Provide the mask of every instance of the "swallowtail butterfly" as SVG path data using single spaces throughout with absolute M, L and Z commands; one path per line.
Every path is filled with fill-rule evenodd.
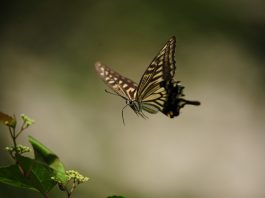
M 191 105 L 200 105 L 200 101 L 192 101 L 184 99 L 183 88 L 185 87 L 180 84 L 180 81 L 176 81 L 173 79 L 176 67 L 174 58 L 175 54 L 176 39 L 174 35 L 168 40 L 164 46 L 155 57 L 145 71 L 138 85 L 130 79 L 123 76 L 109 67 L 99 62 L 95 64 L 96 71 L 106 84 L 118 95 L 126 100 L 126 105 L 122 110 L 122 119 L 123 117 L 123 109 L 127 106 L 130 106 L 136 114 L 144 118 L 146 118 L 143 111 L 154 114 L 160 111 L 170 118 L 172 118 L 179 115 L 179 112 L 186 104 Z

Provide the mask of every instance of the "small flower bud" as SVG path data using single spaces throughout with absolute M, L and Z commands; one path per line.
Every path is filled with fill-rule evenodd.
M 89 180 L 89 178 L 82 175 L 77 171 L 73 170 L 69 170 L 65 172 L 67 173 L 66 174 L 68 178 L 68 181 L 72 179 L 73 180 L 75 180 L 78 184 L 83 183 Z
M 16 151 L 16 153 L 21 154 L 28 152 L 32 151 L 31 150 L 29 147 L 21 145 L 17 145 L 17 147 L 12 146 L 8 147 L 5 147 L 5 150 L 9 151 L 7 152 L 12 152 Z
M 24 114 L 19 115 L 21 116 L 21 117 L 24 122 L 24 124 L 25 122 L 27 126 L 33 125 L 32 124 L 36 121 L 32 119 L 31 118 Z

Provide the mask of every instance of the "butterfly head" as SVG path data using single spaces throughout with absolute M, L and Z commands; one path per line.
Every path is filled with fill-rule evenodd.
M 140 104 L 135 100 L 128 99 L 126 100 L 126 104 L 122 109 L 122 114 L 123 124 L 125 125 L 124 115 L 123 114 L 123 110 L 128 106 L 130 106 L 137 115 L 140 115 L 145 118 L 145 116 L 144 116 L 140 107 Z
M 142 111 L 140 109 L 140 104 L 135 100 L 126 100 L 126 104 L 132 108 L 134 112 L 138 113 L 138 112 Z
M 139 115 L 145 119 L 148 118 L 145 114 L 144 115 L 142 103 L 137 101 L 138 100 L 126 100 L 126 106 L 130 106 L 136 114 L 136 115 L 140 116 Z

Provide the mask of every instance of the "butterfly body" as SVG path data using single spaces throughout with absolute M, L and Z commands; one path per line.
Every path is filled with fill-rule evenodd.
M 130 106 L 136 114 L 142 116 L 140 117 L 146 118 L 144 111 L 149 113 L 154 114 L 160 111 L 169 117 L 172 118 L 179 115 L 179 110 L 187 104 L 192 105 L 200 105 L 200 102 L 196 101 L 190 101 L 183 98 L 184 95 L 183 92 L 184 87 L 180 85 L 180 82 L 173 79 L 175 72 L 176 67 L 174 58 L 175 50 L 175 46 L 176 40 L 174 36 L 169 39 L 165 45 L 160 51 L 147 68 L 142 77 L 138 85 L 130 79 L 123 76 L 107 66 L 104 65 L 99 62 L 97 62 L 95 66 L 97 72 L 104 82 L 118 95 L 126 100 L 126 106 Z

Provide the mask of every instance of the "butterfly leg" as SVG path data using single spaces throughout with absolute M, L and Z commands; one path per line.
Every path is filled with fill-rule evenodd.
M 112 92 L 107 90 L 106 88 L 105 91 L 105 92 L 109 94 L 119 96 L 118 94 Z

